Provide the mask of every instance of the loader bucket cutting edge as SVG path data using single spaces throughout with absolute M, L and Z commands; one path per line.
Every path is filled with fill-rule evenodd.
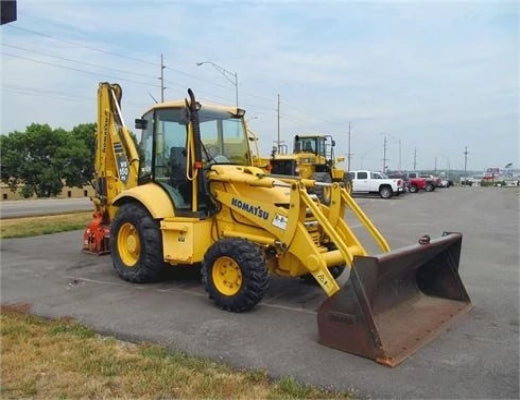
M 396 366 L 418 349 L 434 338 L 457 318 L 471 309 L 471 302 L 458 273 L 462 234 L 458 233 L 449 233 L 426 244 L 419 244 L 376 256 L 355 256 L 348 281 L 336 294 L 325 301 L 318 310 L 318 322 L 319 340 L 321 344 L 347 352 L 366 357 L 388 366 Z

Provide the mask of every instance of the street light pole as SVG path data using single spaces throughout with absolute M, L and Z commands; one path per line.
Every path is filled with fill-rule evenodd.
M 195 65 L 200 66 L 204 64 L 209 64 L 213 66 L 216 70 L 222 74 L 225 78 L 227 80 L 235 86 L 235 96 L 236 106 L 238 109 L 238 100 L 239 102 L 238 95 L 238 79 L 237 72 L 232 72 L 211 61 L 204 61 L 200 62 L 197 62 Z M 232 77 L 233 79 L 229 78 Z

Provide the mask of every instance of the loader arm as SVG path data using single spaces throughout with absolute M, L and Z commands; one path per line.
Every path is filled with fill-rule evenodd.
M 253 187 L 284 187 L 290 190 L 290 205 L 286 208 L 277 206 L 271 203 L 260 202 L 255 198 L 242 195 L 235 190 L 233 184 L 238 182 L 229 179 L 229 174 L 209 173 L 210 180 L 228 183 L 227 190 L 215 190 L 214 194 L 219 203 L 245 218 L 249 219 L 257 226 L 263 230 L 258 233 L 242 232 L 235 228 L 219 232 L 220 237 L 240 237 L 264 245 L 271 245 L 278 250 L 278 274 L 296 276 L 305 273 L 311 273 L 329 297 L 334 295 L 340 288 L 328 269 L 334 266 L 351 266 L 355 256 L 366 256 L 367 252 L 357 237 L 344 219 L 344 214 L 347 207 L 352 208 L 356 216 L 378 244 L 384 253 L 390 250 L 387 242 L 342 186 L 336 183 L 331 186 L 332 208 L 326 207 L 315 201 L 307 191 L 307 186 L 321 184 L 311 180 L 287 179 L 283 181 L 262 175 L 242 175 L 242 183 L 246 183 Z M 324 247 L 320 241 L 323 236 L 328 238 L 331 248 Z

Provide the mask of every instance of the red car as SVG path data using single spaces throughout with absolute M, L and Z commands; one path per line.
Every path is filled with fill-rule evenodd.
M 429 178 L 419 177 L 419 174 L 414 172 L 403 172 L 401 173 L 395 173 L 389 174 L 389 177 L 403 179 L 405 183 L 406 187 L 410 193 L 416 193 L 420 190 L 424 190 L 429 192 L 435 190 L 435 184 L 433 180 Z
M 407 184 L 409 192 L 414 193 L 418 192 L 419 190 L 432 191 L 427 189 L 429 184 L 425 178 L 409 178 L 407 182 Z
M 421 178 L 424 178 L 432 181 L 435 187 L 441 187 L 442 185 L 442 180 L 440 177 L 436 177 L 432 175 L 420 175 Z

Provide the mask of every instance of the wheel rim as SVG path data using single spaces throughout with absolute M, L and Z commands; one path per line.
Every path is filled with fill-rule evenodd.
M 134 267 L 139 259 L 140 253 L 140 241 L 138 233 L 134 225 L 126 221 L 121 227 L 118 232 L 117 241 L 118 250 L 121 260 L 125 266 L 130 267 Z
M 212 279 L 216 289 L 221 293 L 227 296 L 232 296 L 238 293 L 242 284 L 242 273 L 239 264 L 233 259 L 227 256 L 220 257 L 214 262 L 212 270 Z

